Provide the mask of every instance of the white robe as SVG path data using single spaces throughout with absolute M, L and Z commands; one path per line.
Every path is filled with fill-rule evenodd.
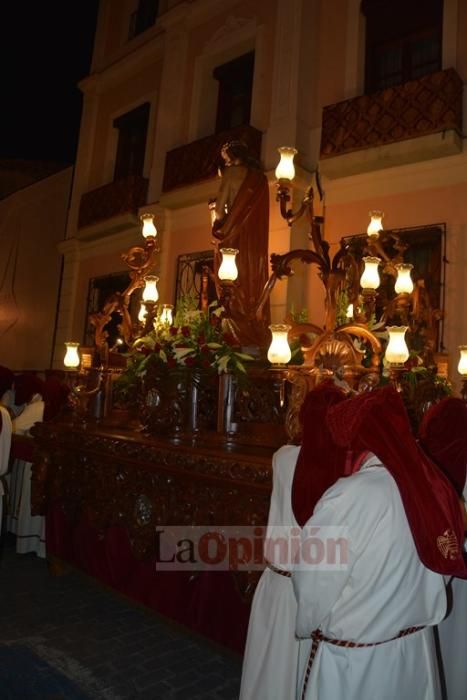
M 10 416 L 6 408 L 0 405 L 0 412 L 2 423 L 0 433 L 0 477 L 4 476 L 8 470 L 11 441 L 12 427 Z M 2 528 L 3 506 L 4 487 L 1 478 L 0 480 L 0 534 Z
M 307 700 L 431 700 L 441 698 L 432 627 L 445 616 L 446 597 L 444 577 L 427 569 L 419 560 L 397 486 L 391 475 L 374 456 L 370 456 L 361 471 L 349 477 L 338 480 L 321 498 L 303 531 L 302 539 L 306 538 L 308 527 L 320 528 L 321 536 L 326 539 L 325 527 L 345 526 L 348 540 L 348 566 L 342 570 L 325 570 L 301 563 L 293 572 L 293 580 L 298 602 L 297 635 L 304 638 L 319 628 L 325 637 L 360 643 L 387 642 L 376 646 L 353 648 L 338 647 L 324 641 L 320 643 L 312 668 L 305 696 Z M 400 631 L 415 626 L 427 626 L 423 630 L 393 641 Z M 305 670 L 303 659 L 302 678 Z
M 12 466 L 10 477 L 10 513 L 7 520 L 8 530 L 16 535 L 16 551 L 21 554 L 33 552 L 43 559 L 46 555 L 45 536 L 45 520 L 43 516 L 31 516 L 31 472 L 32 464 L 23 460 L 15 459 Z M 26 435 L 34 424 L 43 420 L 44 402 L 37 393 L 13 421 L 13 433 Z
M 438 627 L 439 647 L 441 656 L 442 674 L 444 679 L 446 694 L 446 700 L 464 700 L 467 696 L 467 581 L 453 577 L 448 587 L 448 595 L 449 601 L 448 614 Z M 467 484 L 464 493 L 464 498 L 467 498 Z
M 277 573 L 268 568 L 262 573 L 254 595 L 250 618 L 242 672 L 240 700 L 288 700 L 294 696 L 297 685 L 297 678 L 299 643 L 295 636 L 295 623 L 297 607 L 291 579 Z M 280 534 L 288 535 L 292 525 L 297 533 L 301 532 L 292 513 L 291 496 L 292 484 L 299 447 L 290 445 L 281 448 L 273 455 L 273 485 L 268 522 L 267 537 L 274 537 Z M 264 553 L 271 563 L 281 569 L 291 570 L 292 553 L 289 564 L 283 560 L 278 548 Z

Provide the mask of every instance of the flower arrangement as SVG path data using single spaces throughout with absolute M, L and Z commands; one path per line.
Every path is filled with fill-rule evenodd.
M 195 370 L 221 374 L 227 372 L 246 374 L 245 362 L 255 360 L 252 356 L 242 352 L 235 338 L 224 326 L 222 317 L 224 309 L 215 302 L 211 304 L 207 314 L 195 307 L 195 300 L 191 297 L 185 297 L 179 302 L 173 325 L 168 325 L 157 318 L 154 324 L 154 330 L 136 340 L 127 357 L 127 368 L 114 383 L 114 400 L 127 402 L 135 399 L 141 382 L 148 372 L 168 373 L 187 368 Z

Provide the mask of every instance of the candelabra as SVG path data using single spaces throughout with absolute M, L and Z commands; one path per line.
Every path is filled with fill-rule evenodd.
M 302 336 L 307 332 L 314 334 L 316 340 L 303 344 L 304 365 L 336 372 L 338 368 L 351 384 L 368 374 L 379 373 L 382 345 L 372 329 L 377 308 L 380 279 L 379 270 L 395 279 L 395 297 L 386 302 L 383 308 L 380 323 L 395 333 L 393 322 L 413 335 L 423 326 L 423 353 L 426 363 L 432 365 L 437 323 L 442 313 L 432 308 L 422 279 L 414 286 L 411 276 L 413 266 L 405 262 L 403 257 L 408 245 L 394 232 L 382 230 L 383 212 L 371 211 L 366 238 L 357 237 L 341 240 L 337 252 L 331 257 L 329 244 L 323 236 L 324 217 L 314 215 L 314 193 L 312 185 L 307 189 L 301 203 L 296 211 L 289 210 L 290 190 L 295 173 L 293 160 L 297 150 L 289 147 L 278 148 L 281 158 L 276 170 L 277 194 L 281 214 L 289 226 L 306 214 L 310 222 L 309 237 L 312 248 L 292 250 L 282 255 L 272 254 L 271 259 L 272 272 L 260 303 L 265 302 L 277 281 L 292 274 L 291 262 L 296 261 L 316 265 L 325 290 L 325 316 L 323 326 L 291 323 L 290 337 Z M 355 347 L 354 338 L 362 345 L 368 346 L 371 355 L 368 368 L 362 365 L 363 356 Z M 345 322 L 338 318 L 338 307 L 344 297 L 348 302 Z M 395 377 L 397 365 L 404 362 L 391 360 L 386 356 Z M 388 343 L 387 351 L 391 352 L 392 344 Z M 387 251 L 390 244 L 392 255 Z
M 90 323 L 95 327 L 95 344 L 99 354 L 100 364 L 107 368 L 109 361 L 108 334 L 105 329 L 106 325 L 111 321 L 113 312 L 121 315 L 121 333 L 126 344 L 130 345 L 135 338 L 135 328 L 129 312 L 129 307 L 131 296 L 136 289 L 144 287 L 142 298 L 145 305 L 140 311 L 138 318 L 141 322 L 143 313 L 145 317 L 145 329 L 147 330 L 155 315 L 155 305 L 158 299 L 157 285 L 158 277 L 148 274 L 154 263 L 155 255 L 161 251 L 156 241 L 157 230 L 154 224 L 152 214 L 144 214 L 140 217 L 143 223 L 142 234 L 144 241 L 144 246 L 133 246 L 121 256 L 124 261 L 130 269 L 130 283 L 123 292 L 116 292 L 109 296 L 104 303 L 102 310 L 90 316 Z

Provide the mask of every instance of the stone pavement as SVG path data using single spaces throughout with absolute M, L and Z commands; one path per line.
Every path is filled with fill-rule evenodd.
M 14 547 L 14 537 L 2 536 L 3 549 L 0 560 L 0 700 L 63 700 L 82 696 L 86 700 L 174 700 L 180 698 L 187 700 L 233 700 L 238 698 L 241 667 L 240 658 L 160 618 L 156 614 L 126 600 L 76 572 L 60 577 L 52 577 L 48 572 L 46 563 L 33 555 L 16 555 Z M 27 665 L 32 658 L 29 685 L 15 677 L 13 658 L 20 666 Z M 30 680 L 39 669 L 41 674 L 41 683 Z M 68 683 L 75 688 L 76 693 L 66 689 Z M 43 679 L 50 672 L 49 686 Z M 59 679 L 52 678 L 52 668 Z M 29 676 L 26 668 L 24 678 Z

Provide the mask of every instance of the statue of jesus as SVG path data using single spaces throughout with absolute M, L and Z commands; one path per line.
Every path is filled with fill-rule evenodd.
M 237 257 L 238 278 L 230 305 L 231 327 L 242 345 L 265 347 L 270 341 L 269 322 L 269 305 L 265 304 L 258 317 L 256 312 L 261 293 L 268 279 L 269 198 L 268 181 L 258 162 L 249 155 L 247 145 L 240 141 L 232 141 L 223 145 L 221 153 L 225 165 L 222 174 L 221 182 L 215 202 L 215 216 L 212 227 L 213 243 L 215 247 L 215 258 L 214 271 L 216 275 L 221 262 L 220 248 L 235 248 L 239 250 Z

